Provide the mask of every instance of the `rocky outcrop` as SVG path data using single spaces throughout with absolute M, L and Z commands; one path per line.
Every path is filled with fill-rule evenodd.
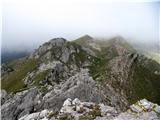
M 19 118 L 25 114 L 29 114 L 34 112 L 39 112 L 33 115 L 25 116 L 26 120 L 27 119 L 31 117 L 35 117 L 42 113 L 37 111 L 45 110 L 46 108 L 46 110 L 55 112 L 59 111 L 63 111 L 65 109 L 61 109 L 62 106 L 65 106 L 65 104 L 69 104 L 70 99 L 66 101 L 64 101 L 68 98 L 75 99 L 73 98 L 78 98 L 76 99 L 71 103 L 75 104 L 79 104 L 79 100 L 83 101 L 92 102 L 95 104 L 100 104 L 100 105 L 104 110 L 102 103 L 105 104 L 109 104 L 113 106 L 115 106 L 115 111 L 118 110 L 118 113 L 121 109 L 123 105 L 118 103 L 120 100 L 122 103 L 126 100 L 124 98 L 115 92 L 113 88 L 111 86 L 107 86 L 106 88 L 101 87 L 97 82 L 93 80 L 90 76 L 88 72 L 88 69 L 82 69 L 74 75 L 70 77 L 66 80 L 62 81 L 58 84 L 54 84 L 54 87 L 51 86 L 51 88 L 43 97 L 41 93 L 42 92 L 39 92 L 37 88 L 31 89 L 24 91 L 20 92 L 16 94 L 5 102 L 2 106 L 2 114 L 3 114 L 2 118 L 5 120 L 10 119 L 12 118 L 13 120 Z M 8 114 L 7 111 L 11 111 Z M 54 81 L 52 76 L 52 81 Z M 46 81 L 44 84 L 48 83 Z M 81 108 L 76 108 L 79 109 Z
M 80 72 L 66 80 L 66 82 L 59 84 L 61 85 L 54 86 L 54 89 L 48 93 L 44 96 L 44 101 L 45 99 L 44 106 L 43 104 L 44 109 L 50 109 L 50 108 L 55 110 L 59 110 L 62 106 L 63 103 L 66 98 L 70 98 L 74 99 L 76 97 L 83 101 L 90 101 L 98 103 L 103 102 L 105 98 L 104 97 L 96 86 L 96 84 L 94 80 L 90 77 L 87 70 L 86 69 L 82 69 Z
M 70 55 L 75 52 L 75 50 L 74 46 L 70 45 L 69 41 L 68 43 L 64 38 L 57 38 L 50 40 L 51 41 L 45 43 L 36 50 L 30 55 L 30 58 L 34 58 L 39 59 L 42 61 L 60 61 L 64 63 L 68 62 Z
M 118 113 L 115 109 L 115 108 L 102 104 L 98 104 L 91 102 L 82 102 L 77 98 L 76 97 L 73 101 L 71 98 L 67 98 L 64 102 L 62 108 L 56 113 L 50 110 L 46 109 L 45 109 L 40 112 L 32 113 L 33 114 L 28 114 L 20 118 L 19 120 L 28 120 L 32 119 L 49 120 L 154 120 L 152 119 L 156 120 L 160 119 L 160 115 L 159 117 L 160 111 L 160 106 L 159 106 L 156 104 L 150 102 L 145 99 L 141 100 L 134 104 L 130 106 L 130 108 L 125 112 Z
M 10 73 L 10 72 L 14 71 L 14 69 L 8 66 L 6 65 L 8 64 L 2 64 L 1 69 L 1 73 L 2 77 L 5 75 Z
M 42 56 L 47 53 L 48 57 L 47 55 L 46 58 L 49 58 L 53 56 L 50 56 L 48 51 L 50 50 L 55 46 L 59 47 L 63 45 L 67 42 L 64 38 L 56 38 L 51 40 L 50 41 L 45 43 L 36 50 L 35 49 L 35 53 L 34 51 L 30 56 L 30 58 L 40 58 Z
M 132 86 L 134 81 L 132 77 L 132 75 L 134 71 L 131 70 L 134 68 L 132 68 L 136 59 L 137 59 L 138 55 L 136 54 L 130 55 L 132 54 L 126 54 L 128 55 L 119 56 L 115 57 L 109 61 L 108 66 L 107 66 L 109 70 L 109 72 L 107 74 L 108 78 L 109 76 L 110 81 L 106 81 L 107 83 L 108 84 L 112 86 L 115 90 L 117 92 L 118 92 L 124 96 L 128 99 L 129 95 L 133 93 L 133 91 Z
M 154 61 L 140 55 L 134 51 L 130 45 L 121 38 L 115 38 L 112 40 L 106 42 L 102 41 L 96 41 L 91 37 L 86 36 L 74 41 L 67 41 L 63 38 L 56 38 L 45 43 L 36 50 L 27 58 L 14 63 L 14 72 L 11 73 L 9 63 L 5 70 L 7 74 L 5 78 L 9 77 L 11 78 L 6 83 L 4 78 L 3 82 L 2 82 L 7 93 L 3 90 L 1 91 L 2 115 L 2 120 L 15 120 L 20 118 L 20 120 L 39 119 L 58 119 L 62 120 L 73 119 L 88 120 L 86 119 L 105 120 L 137 119 L 147 119 L 156 118 L 159 106 L 151 103 L 146 100 L 143 100 L 131 106 L 130 105 L 136 101 L 145 98 L 155 103 L 159 103 L 159 89 L 160 91 L 159 73 L 160 65 Z M 17 84 L 14 89 L 14 80 Z M 14 91 L 12 92 L 11 86 Z M 22 64 L 28 62 L 28 64 Z
M 40 111 L 42 112 L 31 113 L 33 114 L 28 114 L 20 118 L 19 120 L 41 120 L 39 119 L 44 120 L 48 120 L 49 115 L 52 114 L 52 111 L 49 111 L 45 109 L 45 110 Z
M 88 69 L 80 69 L 82 70 L 71 77 L 66 80 L 67 81 L 63 81 L 59 84 L 54 85 L 54 89 L 47 93 L 43 98 L 45 101 L 43 105 L 43 109 L 48 109 L 52 108 L 53 110 L 57 111 L 61 108 L 63 103 L 65 99 L 69 98 L 74 99 L 75 97 L 81 100 L 82 101 L 86 101 L 91 102 L 108 104 L 113 106 L 119 111 L 127 109 L 128 103 L 124 96 L 121 95 L 112 88 L 112 86 L 108 85 L 105 87 L 103 87 L 95 81 L 89 76 Z
M 44 78 L 41 79 L 38 84 L 43 84 L 43 86 L 46 85 L 55 85 L 53 84 L 61 82 L 64 78 L 67 79 L 69 75 L 68 68 L 59 61 L 51 61 L 53 62 L 48 61 L 50 62 L 40 64 L 38 68 L 38 69 L 35 70 L 30 73 L 29 72 L 23 80 L 25 84 L 25 85 L 30 86 L 34 84 L 36 76 L 41 75 L 45 73 L 45 74 Z
M 159 106 L 156 104 L 150 102 L 145 99 L 143 99 L 141 100 L 130 106 L 130 107 L 126 112 L 122 113 L 115 118 L 115 120 L 131 120 L 129 119 L 136 120 L 159 120 L 160 118 L 160 106 Z
M 67 67 L 63 66 L 64 65 L 60 62 L 52 62 L 54 63 L 49 63 L 41 66 L 40 67 L 41 71 L 42 70 L 42 66 L 43 66 L 43 69 L 44 71 L 49 69 L 51 72 L 48 74 L 44 80 L 42 80 L 43 84 L 47 84 L 54 85 L 56 83 L 60 83 L 64 78 L 67 79 L 68 77 L 68 71 Z
M 111 119 L 115 116 L 118 115 L 118 112 L 112 107 L 102 104 L 96 104 L 92 102 L 82 102 L 78 99 L 76 97 L 73 101 L 69 98 L 64 102 L 63 106 L 60 111 L 59 114 L 60 115 L 66 114 L 66 113 L 70 115 L 73 119 L 78 120 L 81 118 L 86 118 L 87 120 L 87 116 L 89 119 L 89 117 L 93 119 L 96 119 L 96 117 L 102 117 L 106 116 L 107 119 Z
M 20 117 L 33 112 L 37 110 L 36 109 L 39 107 L 40 101 L 40 94 L 38 94 L 38 92 L 36 88 L 31 88 L 33 89 L 26 90 L 22 92 L 20 92 L 15 95 L 9 99 L 4 102 L 4 105 L 3 103 L 1 107 L 2 119 L 5 120 L 14 120 L 20 118 Z
M 6 91 L 2 89 L 0 92 L 1 105 L 4 105 L 2 104 L 6 101 L 7 97 L 7 92 Z

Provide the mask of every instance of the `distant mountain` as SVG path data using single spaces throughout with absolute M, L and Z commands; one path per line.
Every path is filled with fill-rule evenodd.
M 93 38 L 88 35 L 86 35 L 73 41 L 68 41 L 63 38 L 55 38 L 45 43 L 35 50 L 35 51 L 25 58 L 7 63 L 2 69 L 3 72 L 2 79 L 3 98 L 2 103 L 2 118 L 5 120 L 11 119 L 15 120 L 27 114 L 41 111 L 45 109 L 56 112 L 60 110 L 64 101 L 68 98 L 74 99 L 77 98 L 82 101 L 93 102 L 98 104 L 101 103 L 106 104 L 115 108 L 119 112 L 125 111 L 132 104 L 141 99 L 145 98 L 155 103 L 160 104 L 160 98 L 159 100 L 160 92 L 160 64 L 153 60 L 137 52 L 135 48 L 130 45 L 123 37 L 117 36 L 106 41 L 104 40 L 98 40 Z
M 137 51 L 138 53 L 139 51 L 139 53 L 144 55 L 150 59 L 152 59 L 156 61 L 160 64 L 160 44 L 159 43 L 155 44 L 157 43 L 152 44 L 154 43 L 132 43 L 132 44 Z
M 23 51 L 12 51 L 14 52 L 10 51 L 5 51 L 3 52 L 2 50 L 1 57 L 1 62 L 4 63 L 8 62 L 21 58 L 29 55 L 30 53 L 31 52 Z
M 92 37 L 88 35 L 85 35 L 73 41 L 76 43 L 81 45 L 85 45 L 87 43 L 92 42 L 93 38 Z

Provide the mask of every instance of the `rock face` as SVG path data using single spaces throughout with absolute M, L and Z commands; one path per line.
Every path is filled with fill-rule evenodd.
M 120 115 L 115 118 L 115 120 L 127 120 L 131 119 L 136 120 L 159 120 L 160 118 L 159 113 L 160 115 L 160 106 L 159 106 L 156 104 L 154 104 L 150 102 L 145 99 L 141 100 L 134 104 L 129 107 L 131 108 L 127 110 L 129 111 L 120 114 Z
M 62 106 L 63 103 L 66 98 L 70 98 L 74 99 L 76 97 L 83 101 L 92 101 L 98 103 L 104 101 L 104 97 L 101 93 L 96 86 L 96 84 L 94 80 L 90 77 L 87 70 L 86 69 L 82 69 L 80 72 L 73 76 L 68 79 L 65 83 L 55 86 L 55 89 L 54 89 L 50 92 L 44 96 L 45 101 L 43 106 L 45 110 L 51 108 L 55 110 L 59 110 Z
M 1 90 L 0 93 L 1 105 L 6 101 L 7 97 L 7 92 L 5 90 Z
M 64 45 L 66 42 L 67 41 L 63 38 L 56 38 L 54 39 L 53 39 L 39 47 L 36 51 L 35 49 L 35 52 L 33 54 L 32 53 L 30 57 L 33 58 L 31 57 L 39 58 L 43 55 L 47 53 L 48 56 L 45 57 L 48 58 L 52 56 L 49 56 L 49 50 L 51 50 L 53 46 L 57 46 L 58 47 Z
M 49 115 L 51 112 L 47 110 L 43 110 L 43 111 L 30 114 L 28 114 L 20 118 L 19 120 L 35 120 L 39 119 L 48 120 L 47 116 L 48 118 L 49 116 Z
M 154 102 L 160 104 L 160 80 L 159 82 L 160 74 L 160 65 L 154 61 L 145 57 L 145 56 L 139 54 L 121 37 L 117 37 L 107 41 L 97 41 L 93 38 L 87 35 L 73 41 L 68 41 L 63 38 L 55 38 L 43 44 L 30 55 L 24 59 L 18 60 L 5 65 L 2 69 L 2 87 L 6 90 L 1 90 L 2 118 L 4 120 L 14 120 L 21 119 L 19 120 L 42 119 L 44 120 L 49 119 L 58 119 L 62 120 L 73 119 L 88 120 L 92 119 L 101 120 L 132 119 L 149 119 L 156 118 L 157 110 L 159 114 L 159 106 L 151 103 Z M 147 98 L 150 102 L 146 100 L 138 100 Z
M 32 119 L 49 120 L 62 120 L 60 119 L 67 120 L 109 120 L 154 120 L 152 119 L 156 120 L 160 119 L 160 117 L 157 115 L 160 114 L 160 106 L 157 105 L 150 102 L 145 99 L 141 100 L 134 104 L 130 106 L 130 107 L 126 112 L 118 113 L 115 109 L 115 108 L 102 104 L 98 104 L 91 102 L 82 102 L 77 98 L 76 97 L 73 101 L 71 98 L 67 98 L 64 102 L 62 107 L 59 112 L 55 113 L 52 111 L 45 109 L 40 112 L 32 113 L 33 114 L 28 114 L 20 118 L 19 120 L 28 120 Z
M 8 74 L 13 71 L 14 71 L 13 68 L 10 67 L 5 64 L 2 64 L 1 68 L 1 72 L 2 76 Z
M 73 54 L 71 53 L 75 52 L 75 50 L 73 46 L 72 45 L 68 45 L 70 44 L 63 38 L 57 38 L 53 39 L 39 47 L 33 54 L 31 54 L 30 58 L 42 59 L 40 60 L 45 61 L 52 60 L 58 60 L 64 63 L 65 63 L 69 60 L 70 54 Z
M 40 95 L 38 93 L 37 89 L 32 89 L 28 90 L 25 90 L 27 91 L 20 92 L 14 95 L 15 96 L 8 99 L 3 103 L 1 107 L 2 117 L 3 120 L 12 120 L 20 118 L 20 117 L 35 111 L 39 104 L 38 100 L 40 99 Z

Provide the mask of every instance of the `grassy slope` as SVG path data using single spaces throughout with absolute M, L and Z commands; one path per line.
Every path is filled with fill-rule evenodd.
M 129 81 L 131 86 L 131 91 L 132 91 L 134 95 L 130 95 L 129 90 L 126 90 L 126 92 L 130 99 L 128 99 L 130 103 L 133 103 L 141 99 L 146 98 L 151 101 L 160 104 L 160 82 L 159 80 L 160 76 L 154 74 L 155 68 L 157 68 L 156 66 L 160 66 L 157 64 L 155 66 L 155 62 L 154 61 L 150 62 L 149 62 L 143 66 L 140 65 L 144 63 L 134 63 L 135 68 L 131 68 L 131 71 L 134 73 L 132 77 L 133 77 L 133 81 Z M 103 43 L 102 45 L 103 41 L 100 41 L 99 44 L 101 45 L 102 49 L 101 53 L 99 53 L 98 58 L 94 60 L 94 62 L 89 67 L 91 76 L 92 76 L 94 80 L 97 80 L 103 83 L 103 81 L 109 80 L 111 79 L 107 77 L 106 72 L 109 73 L 110 71 L 107 67 L 109 59 L 111 59 L 117 56 L 116 51 L 112 50 L 112 54 L 110 57 L 109 53 L 110 54 L 108 50 L 110 46 L 114 45 L 114 41 L 110 41 Z M 123 47 L 128 49 L 129 51 L 134 52 L 135 52 L 134 48 L 131 46 L 126 42 L 118 43 Z M 116 84 L 119 86 L 118 80 Z M 126 88 L 125 85 L 124 88 Z M 123 89 L 122 87 L 121 89 Z M 152 70 L 149 70 L 150 69 Z
M 40 81 L 44 80 L 47 75 L 48 75 L 49 71 L 50 70 L 46 70 L 46 71 L 41 72 L 34 77 L 33 82 L 34 80 L 34 85 L 39 86 L 40 86 Z
M 89 43 L 87 42 L 91 42 L 93 38 L 87 35 L 86 35 L 84 36 L 83 36 L 73 41 L 75 43 L 82 46 L 85 46 Z
M 32 71 L 36 68 L 37 64 L 37 60 L 33 59 L 28 59 L 23 62 L 17 63 L 19 62 L 15 62 L 11 65 L 13 66 L 15 70 L 2 80 L 1 85 L 2 85 L 2 89 L 4 89 L 8 92 L 10 93 L 11 92 L 15 92 L 19 90 L 24 88 L 25 87 L 23 82 L 22 80 L 27 74 L 27 73 Z
M 135 64 L 133 78 L 134 82 L 133 80 L 133 87 L 135 91 L 135 94 L 131 101 L 131 103 L 133 103 L 138 100 L 144 98 L 145 98 L 153 102 L 160 104 L 160 75 L 158 75 L 154 74 L 154 71 L 159 69 L 160 71 L 160 67 L 159 64 L 154 61 L 148 61 L 148 63 L 143 65 L 142 65 L 144 61 L 140 61 L 142 62 L 136 62 Z

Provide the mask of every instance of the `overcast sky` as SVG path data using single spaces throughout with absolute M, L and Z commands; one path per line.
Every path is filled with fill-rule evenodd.
M 159 20 L 160 10 L 158 10 L 160 5 L 159 3 L 153 2 L 146 3 L 142 2 L 135 3 L 135 2 L 128 3 L 124 2 L 119 3 L 115 2 L 114 3 L 106 2 L 102 0 L 77 0 L 75 3 L 75 0 L 20 0 L 3 0 L 2 5 L 2 49 L 16 49 L 37 47 L 40 44 L 53 38 L 58 37 L 63 37 L 68 40 L 72 40 L 77 38 L 83 35 L 88 34 L 93 37 L 109 37 L 117 35 L 120 35 L 130 40 L 138 41 L 148 43 L 158 43 L 159 30 Z

